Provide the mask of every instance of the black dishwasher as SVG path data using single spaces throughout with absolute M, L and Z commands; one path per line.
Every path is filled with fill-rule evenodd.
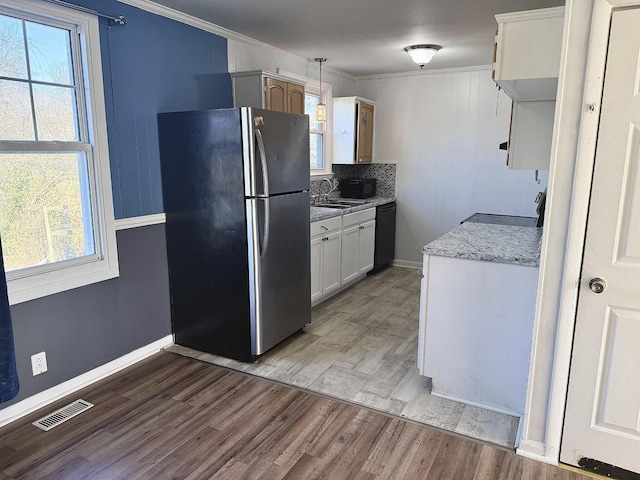
M 374 256 L 374 268 L 367 274 L 373 274 L 378 272 L 390 264 L 394 261 L 395 246 L 396 202 L 385 204 L 376 207 L 375 253 Z

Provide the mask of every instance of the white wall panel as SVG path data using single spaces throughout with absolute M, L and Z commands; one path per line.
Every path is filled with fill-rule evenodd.
M 498 145 L 508 139 L 511 101 L 504 93 L 498 92 L 488 67 L 437 71 L 427 73 L 386 76 L 359 79 L 356 83 L 356 94 L 376 102 L 375 162 L 397 163 L 397 177 L 396 194 L 398 201 L 396 245 L 396 260 L 420 263 L 422 247 L 453 228 L 462 220 L 476 212 L 531 216 L 535 216 L 535 195 L 546 187 L 548 172 L 540 172 L 541 184 L 536 183 L 533 171 L 512 171 L 505 166 L 506 152 L 498 149 Z

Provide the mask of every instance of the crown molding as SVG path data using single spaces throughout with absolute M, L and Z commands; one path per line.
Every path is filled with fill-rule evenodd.
M 456 73 L 475 71 L 491 71 L 492 67 L 491 65 L 479 65 L 481 66 L 458 67 L 424 70 L 420 70 L 408 72 L 404 72 L 380 74 L 376 74 L 360 76 L 355 77 L 356 82 L 357 81 L 403 77 L 434 75 Z
M 204 20 L 154 2 L 149 0 L 118 0 L 118 2 L 125 4 L 165 17 L 226 38 L 253 44 L 257 46 L 274 48 L 247 36 L 243 35 L 220 26 Z
M 554 7 L 532 10 L 499 14 L 495 14 L 496 21 L 500 23 L 535 20 L 563 16 L 565 8 L 564 6 L 557 6 L 559 7 Z
M 302 66 L 308 66 L 314 63 L 313 59 L 308 59 L 257 40 L 250 37 L 233 31 L 199 18 L 159 4 L 149 0 L 118 0 L 118 2 L 139 8 L 148 12 L 162 16 L 194 27 L 217 35 L 227 39 L 250 45 L 264 50 L 270 52 L 286 55 L 294 59 Z M 324 65 L 323 71 L 332 73 L 346 78 L 352 81 L 356 81 L 356 77 L 340 70 Z

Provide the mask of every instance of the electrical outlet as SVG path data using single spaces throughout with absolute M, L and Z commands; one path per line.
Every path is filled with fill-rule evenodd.
M 33 375 L 34 376 L 38 375 L 47 371 L 47 367 L 46 352 L 41 352 L 31 356 L 31 360 Z

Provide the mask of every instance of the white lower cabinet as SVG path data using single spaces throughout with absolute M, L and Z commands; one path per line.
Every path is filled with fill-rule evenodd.
M 311 301 L 313 302 L 341 287 L 340 278 L 341 238 L 341 219 L 339 216 L 319 222 L 315 222 L 311 224 Z
M 365 223 L 360 226 L 360 238 L 359 261 L 359 273 L 363 274 L 372 270 L 374 265 L 375 235 L 375 231 L 376 223 L 374 219 Z
M 342 284 L 348 283 L 359 276 L 373 269 L 374 257 L 375 233 L 375 209 L 368 209 L 343 216 L 342 229 L 342 255 L 341 270 Z
M 343 229 L 342 234 L 342 246 L 343 256 L 341 264 L 342 276 L 342 282 L 345 283 L 350 281 L 359 274 L 359 270 L 358 265 L 359 257 L 358 253 L 360 232 L 359 225 L 356 225 Z
M 419 318 L 418 363 L 419 374 L 432 378 L 432 395 L 451 399 L 472 405 L 517 416 L 523 415 L 525 408 L 527 384 L 538 274 L 539 267 L 424 254 Z
M 375 240 L 375 208 L 365 210 L 311 223 L 311 302 L 316 303 L 323 298 L 373 269 Z

